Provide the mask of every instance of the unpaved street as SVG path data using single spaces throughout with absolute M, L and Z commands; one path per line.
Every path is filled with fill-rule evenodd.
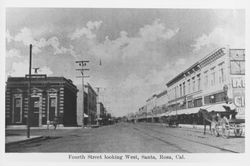
M 6 152 L 85 152 L 102 153 L 106 152 L 111 153 L 166 153 L 221 153 L 240 153 L 244 152 L 245 142 L 245 138 L 243 137 L 238 138 L 232 137 L 225 139 L 221 137 L 214 137 L 209 134 L 203 135 L 202 131 L 197 129 L 181 128 L 172 128 L 164 127 L 159 125 L 142 123 L 133 124 L 131 123 L 120 123 L 118 124 L 89 129 L 64 129 L 52 130 L 50 134 L 52 137 L 48 139 L 45 139 L 28 143 L 22 143 L 6 146 Z M 32 130 L 32 134 L 48 136 L 49 134 L 47 130 Z M 25 134 L 25 131 L 19 130 L 5 131 L 9 134 L 14 134 L 20 135 Z

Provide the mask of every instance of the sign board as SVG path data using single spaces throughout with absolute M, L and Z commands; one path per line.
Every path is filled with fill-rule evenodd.
M 237 77 L 232 77 L 231 81 L 232 85 L 233 95 L 233 103 L 235 104 L 237 113 L 237 116 L 241 117 L 245 116 L 245 80 L 244 76 L 239 76 Z

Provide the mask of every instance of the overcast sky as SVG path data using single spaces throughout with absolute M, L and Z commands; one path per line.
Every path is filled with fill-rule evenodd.
M 51 76 L 63 76 L 69 79 L 73 80 L 74 84 L 80 85 L 81 81 L 75 77 L 80 74 L 75 71 L 76 65 L 74 60 L 90 60 L 89 66 L 90 70 L 87 74 L 91 77 L 85 80 L 94 87 L 99 86 L 104 88 L 101 98 L 114 115 L 118 116 L 137 111 L 145 102 L 149 97 L 162 91 L 166 88 L 165 84 L 178 73 L 185 69 L 190 65 L 216 48 L 228 45 L 233 48 L 244 48 L 245 32 L 245 14 L 244 10 L 205 10 L 191 9 L 187 10 L 181 9 L 90 9 L 82 8 L 76 9 L 8 8 L 6 14 L 6 75 L 15 76 L 24 76 L 28 71 L 29 44 L 33 43 L 33 67 L 40 67 L 40 73 L 45 73 Z

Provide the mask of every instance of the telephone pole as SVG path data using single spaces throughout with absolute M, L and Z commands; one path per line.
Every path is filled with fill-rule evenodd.
M 87 64 L 88 63 L 90 62 L 86 60 L 84 61 L 85 60 L 80 61 L 74 61 L 82 68 L 76 69 L 76 70 L 81 72 L 81 76 L 77 76 L 77 78 L 82 78 L 82 94 L 83 92 L 82 96 L 83 100 L 82 99 L 82 104 L 83 114 L 82 121 L 83 125 L 82 123 L 82 128 L 84 128 L 84 117 L 85 119 L 84 112 L 84 78 L 90 77 L 89 76 L 85 76 L 84 73 L 84 71 L 88 71 L 90 69 L 84 68 Z
M 31 105 L 31 76 L 32 60 L 32 44 L 30 44 L 30 52 L 29 57 L 30 55 L 29 60 L 29 72 L 28 87 L 28 104 L 27 119 L 27 123 L 26 121 L 27 125 L 27 138 L 30 138 L 30 122 L 29 124 L 30 119 Z

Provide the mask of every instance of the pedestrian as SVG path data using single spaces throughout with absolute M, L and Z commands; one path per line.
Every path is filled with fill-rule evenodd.
M 59 118 L 55 117 L 53 122 L 54 130 L 57 128 L 58 120 L 58 119 Z

